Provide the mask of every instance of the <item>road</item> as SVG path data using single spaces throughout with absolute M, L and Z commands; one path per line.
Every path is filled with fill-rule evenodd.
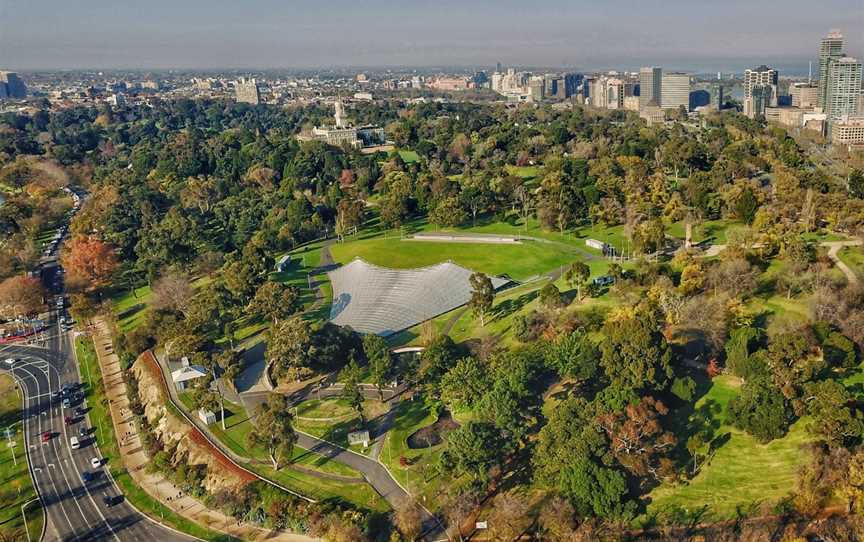
M 58 319 L 66 313 L 51 302 L 50 325 L 39 341 L 31 345 L 0 345 L 0 359 L 15 358 L 16 362 L 10 366 L 0 362 L 0 369 L 13 375 L 23 392 L 24 408 L 24 439 L 30 470 L 47 517 L 43 541 L 81 541 L 110 540 L 116 542 L 146 542 L 155 540 L 171 542 L 187 542 L 195 539 L 159 525 L 140 513 L 127 503 L 105 467 L 93 468 L 91 458 L 98 458 L 105 464 L 94 440 L 96 430 L 90 426 L 88 416 L 73 418 L 76 422 L 66 425 L 64 417 L 73 415 L 74 408 L 64 409 L 60 402 L 51 399 L 64 383 L 79 383 L 79 374 L 71 332 L 62 328 Z M 62 291 L 62 279 L 55 264 L 43 273 L 43 278 L 53 292 Z M 80 448 L 73 450 L 69 440 L 76 435 L 81 441 Z M 95 473 L 94 479 L 86 483 L 81 479 L 84 472 Z M 102 502 L 105 496 L 114 497 L 117 502 L 111 507 Z M 78 436 L 80 427 L 87 428 L 85 437 Z M 42 435 L 50 432 L 51 438 L 42 443 Z M 39 533 L 30 533 L 33 540 L 39 540 Z

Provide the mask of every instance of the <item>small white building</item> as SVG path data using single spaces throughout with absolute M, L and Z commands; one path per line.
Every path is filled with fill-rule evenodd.
M 369 446 L 370 435 L 368 430 L 349 432 L 347 436 L 349 445 L 354 445 L 361 444 L 364 448 Z
M 173 383 L 178 391 L 182 391 L 186 389 L 192 381 L 207 376 L 208 372 L 205 367 L 198 365 L 188 365 L 188 359 L 183 358 L 183 364 L 180 368 L 173 370 L 171 374 Z
M 285 254 L 276 261 L 275 266 L 275 270 L 278 272 L 285 272 L 290 265 L 291 258 L 289 254 Z
M 199 419 L 206 425 L 210 425 L 216 422 L 217 420 L 215 413 L 213 411 L 204 409 L 198 409 L 198 415 Z

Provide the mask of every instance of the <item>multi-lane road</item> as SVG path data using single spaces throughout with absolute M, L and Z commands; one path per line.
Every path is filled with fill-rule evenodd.
M 24 436 L 31 473 L 47 518 L 43 541 L 84 541 L 101 540 L 143 542 L 152 541 L 187 542 L 195 539 L 164 527 L 144 516 L 126 502 L 108 471 L 97 445 L 96 429 L 91 427 L 86 414 L 75 416 L 75 409 L 86 405 L 79 402 L 66 409 L 57 395 L 63 384 L 78 384 L 79 372 L 70 330 L 59 322 L 67 313 L 52 300 L 49 325 L 38 341 L 28 345 L 0 345 L 0 370 L 11 373 L 20 386 L 24 400 Z M 62 293 L 62 276 L 57 265 L 51 265 L 42 273 L 46 284 L 55 294 Z M 79 438 L 80 446 L 75 450 L 71 444 L 72 437 Z M 38 540 L 40 533 L 31 533 L 32 540 Z M 11 366 L 4 361 L 8 358 L 16 359 Z M 91 463 L 94 458 L 100 461 L 98 466 Z M 81 436 L 81 427 L 85 428 L 85 436 Z M 68 424 L 65 417 L 72 417 Z M 85 482 L 84 476 L 92 478 Z

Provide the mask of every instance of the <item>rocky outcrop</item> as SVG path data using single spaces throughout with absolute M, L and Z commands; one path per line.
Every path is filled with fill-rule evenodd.
M 219 450 L 210 444 L 200 431 L 184 419 L 170 402 L 160 369 L 151 352 L 148 351 L 141 355 L 132 366 L 131 370 L 138 383 L 138 397 L 144 409 L 144 415 L 153 433 L 164 445 L 164 450 L 172 450 L 171 464 L 175 466 L 181 464 L 206 466 L 206 476 L 203 483 L 204 488 L 210 493 L 223 489 L 241 485 L 256 479 L 254 475 L 238 467 Z

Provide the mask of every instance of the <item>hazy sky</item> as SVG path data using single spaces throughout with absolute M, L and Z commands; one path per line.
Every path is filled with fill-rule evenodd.
M 688 69 L 732 69 L 757 63 L 800 66 L 818 55 L 819 39 L 831 28 L 840 28 L 847 39 L 847 53 L 864 57 L 864 0 L 435 0 L 280 0 L 0 0 L 0 67 L 19 69 L 79 68 L 277 68 L 331 66 L 370 66 L 491 65 L 495 64 L 569 66 L 580 68 L 632 67 L 648 63 Z

